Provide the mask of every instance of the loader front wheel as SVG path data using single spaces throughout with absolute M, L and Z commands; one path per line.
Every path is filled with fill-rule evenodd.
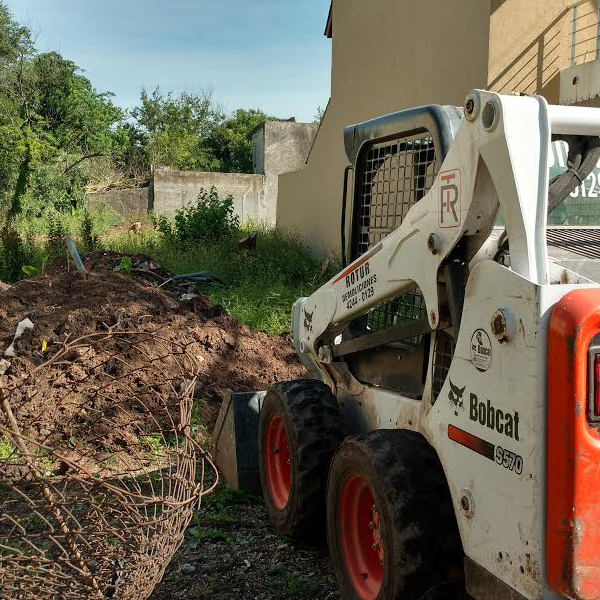
M 395 430 L 380 430 L 349 438 L 343 443 L 333 459 L 329 477 L 327 497 L 327 522 L 328 540 L 334 571 L 342 600 L 398 600 L 437 599 L 456 600 L 466 598 L 463 579 L 463 551 L 448 488 L 442 468 L 435 452 L 421 435 L 414 432 Z
M 287 537 L 310 539 L 324 537 L 326 517 L 325 500 L 328 473 L 332 457 L 342 440 L 341 419 L 337 402 L 328 386 L 317 380 L 298 380 L 275 385 L 268 392 L 262 405 L 259 424 L 259 465 L 262 491 L 270 519 L 278 533 Z

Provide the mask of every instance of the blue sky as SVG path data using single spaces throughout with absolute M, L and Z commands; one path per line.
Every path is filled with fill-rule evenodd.
M 281 118 L 296 116 L 298 120 L 312 121 L 318 106 L 325 107 L 330 91 L 331 41 L 323 36 L 330 0 L 3 0 L 15 17 L 30 27 L 37 36 L 37 50 L 42 51 L 56 50 L 81 67 L 98 90 L 115 92 L 115 103 L 128 108 L 138 101 L 142 86 L 152 91 L 158 84 L 165 91 L 191 91 L 211 87 L 215 99 L 229 110 L 239 107 L 257 108 Z

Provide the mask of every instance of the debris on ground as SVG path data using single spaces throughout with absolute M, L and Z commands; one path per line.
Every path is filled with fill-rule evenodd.
M 154 337 L 183 343 L 199 364 L 197 381 L 179 373 L 164 373 L 184 386 L 194 386 L 193 395 L 197 398 L 196 433 L 208 440 L 219 412 L 221 401 L 227 390 L 244 391 L 261 390 L 278 381 L 305 377 L 306 373 L 295 352 L 289 335 L 273 336 L 251 330 L 226 314 L 223 308 L 214 304 L 196 289 L 189 301 L 181 301 L 182 291 L 177 280 L 161 285 L 173 276 L 147 256 L 95 251 L 85 257 L 86 273 L 78 273 L 66 260 L 53 262 L 45 272 L 0 291 L 0 355 L 10 346 L 18 324 L 26 318 L 36 325 L 34 329 L 28 329 L 14 342 L 15 357 L 0 364 L 0 388 L 15 385 L 65 345 L 82 337 L 116 330 L 126 332 L 147 332 Z M 216 496 L 206 496 L 161 583 L 150 598 L 154 600 L 177 598 L 210 598 L 216 600 L 235 600 L 246 598 L 257 600 L 334 600 L 338 597 L 325 547 L 296 545 L 277 536 L 270 524 L 261 498 L 235 491 L 223 484 Z M 34 406 L 40 435 L 47 435 L 61 420 L 68 421 L 70 406 Z M 129 271 L 115 271 L 128 255 Z M 78 364 L 85 370 L 85 359 L 79 356 Z M 120 352 L 117 339 L 114 350 Z
M 181 302 L 182 291 L 176 282 L 159 287 L 160 283 L 170 280 L 172 275 L 148 256 L 102 251 L 88 254 L 85 258 L 87 273 L 78 273 L 66 260 L 56 261 L 46 269 L 45 273 L 20 282 L 0 292 L 0 354 L 10 347 L 18 324 L 26 319 L 35 324 L 35 329 L 26 331 L 13 345 L 16 356 L 0 380 L 0 386 L 19 378 L 30 369 L 37 367 L 69 340 L 85 335 L 106 331 L 117 324 L 119 330 L 158 333 L 168 338 L 186 336 L 190 350 L 201 364 L 197 389 L 205 401 L 200 408 L 200 422 L 207 434 L 211 433 L 224 395 L 227 390 L 244 391 L 260 390 L 277 381 L 305 377 L 305 371 L 296 355 L 289 335 L 270 336 L 262 332 L 254 332 L 231 317 L 220 307 L 196 291 L 189 301 Z M 131 259 L 131 274 L 114 271 L 126 255 Z

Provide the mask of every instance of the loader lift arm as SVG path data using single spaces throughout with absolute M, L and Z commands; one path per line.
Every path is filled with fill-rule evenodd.
M 399 227 L 353 262 L 308 298 L 298 299 L 293 308 L 294 340 L 301 357 L 313 364 L 332 361 L 337 357 L 433 331 L 452 328 L 457 332 L 460 325 L 462 302 L 469 264 L 493 257 L 480 250 L 489 237 L 499 210 L 503 215 L 510 246 L 511 270 L 538 284 L 548 283 L 548 261 L 546 245 L 546 227 L 549 195 L 548 154 L 551 137 L 572 133 L 573 122 L 564 122 L 567 114 L 562 107 L 548 106 L 544 98 L 537 96 L 504 96 L 474 89 L 468 96 L 465 105 L 465 116 L 446 155 L 438 175 L 428 193 L 411 207 Z M 386 330 L 368 334 L 336 344 L 334 339 L 346 329 L 351 321 L 415 286 L 421 290 L 426 308 L 426 318 L 398 324 Z M 567 173 L 571 181 L 553 182 L 553 204 L 569 194 L 581 173 Z M 580 123 L 576 135 L 595 135 L 594 122 Z M 585 169 L 594 164 L 594 157 L 588 152 L 587 160 L 580 160 L 576 166 Z

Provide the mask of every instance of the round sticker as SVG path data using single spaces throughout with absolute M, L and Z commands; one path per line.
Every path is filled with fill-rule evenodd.
M 490 338 L 484 330 L 478 328 L 474 333 L 471 339 L 471 349 L 472 363 L 478 370 L 483 372 L 488 370 L 492 361 L 492 350 Z

